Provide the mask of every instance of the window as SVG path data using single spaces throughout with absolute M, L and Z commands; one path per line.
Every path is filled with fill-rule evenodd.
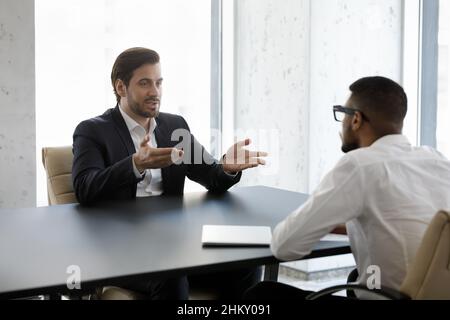
M 413 145 L 417 145 L 419 141 L 418 119 L 419 115 L 419 86 L 420 82 L 419 75 L 420 73 L 418 69 L 420 65 L 420 29 L 419 27 L 421 18 L 420 15 L 420 9 L 421 5 L 420 0 L 403 1 L 403 27 L 402 80 L 402 84 L 408 98 L 408 109 L 404 124 L 403 132 L 408 138 Z
M 403 1 L 397 0 L 375 1 L 335 1 L 325 0 L 303 1 L 290 0 L 281 2 L 273 1 L 256 2 L 248 1 L 236 1 L 235 20 L 235 66 L 236 74 L 234 79 L 235 93 L 235 129 L 274 130 L 279 134 L 279 144 L 270 151 L 270 161 L 278 157 L 279 169 L 270 175 L 263 175 L 265 169 L 248 173 L 241 179 L 241 184 L 263 184 L 303 192 L 310 192 L 315 189 L 324 174 L 330 170 L 341 156 L 339 132 L 342 127 L 333 120 L 332 105 L 345 103 L 349 95 L 348 85 L 362 76 L 383 75 L 401 83 L 403 76 Z M 412 111 L 407 121 L 407 134 L 412 143 L 416 143 L 416 132 L 417 122 Z
M 115 106 L 115 99 L 110 82 L 110 72 L 115 59 L 119 53 L 130 47 L 142 46 L 154 49 L 160 53 L 164 85 L 161 111 L 179 114 L 185 117 L 192 131 L 203 145 L 210 146 L 210 73 L 211 1 L 157 0 L 103 0 L 99 1 L 81 0 L 63 1 L 53 0 L 35 2 L 36 38 L 36 103 L 37 205 L 47 205 L 45 175 L 40 157 L 42 147 L 47 146 L 72 145 L 72 133 L 80 121 L 102 114 L 107 109 Z M 189 191 L 199 187 L 195 184 L 186 184 Z
M 436 134 L 437 138 L 437 148 L 449 158 L 450 158 L 450 127 L 449 123 L 450 117 L 450 84 L 449 80 L 450 76 L 449 64 L 450 60 L 450 20 L 447 18 L 450 17 L 450 4 L 448 0 L 441 0 L 439 4 L 439 21 L 438 48 L 439 52 L 438 73 L 438 99 L 437 122 L 437 130 Z

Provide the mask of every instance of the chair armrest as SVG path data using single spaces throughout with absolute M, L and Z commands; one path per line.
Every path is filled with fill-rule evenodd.
M 385 287 L 381 289 L 369 289 L 365 286 L 357 284 L 346 284 L 344 285 L 340 285 L 326 288 L 317 292 L 313 292 L 306 297 L 306 300 L 315 300 L 320 298 L 343 290 L 364 291 L 376 294 L 385 298 L 393 300 L 410 300 L 410 297 L 396 290 L 389 288 Z

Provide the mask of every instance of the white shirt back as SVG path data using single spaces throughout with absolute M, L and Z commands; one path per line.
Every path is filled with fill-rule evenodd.
M 297 259 L 309 253 L 314 244 L 339 224 L 346 223 L 348 233 L 360 276 L 358 282 L 365 285 L 372 274 L 367 271 L 370 266 L 377 266 L 381 272 L 381 284 L 398 290 L 415 255 L 424 233 L 430 221 L 439 210 L 450 208 L 450 162 L 436 150 L 426 147 L 412 147 L 403 135 L 390 135 L 381 138 L 368 147 L 355 150 L 343 156 L 332 171 L 328 173 L 306 203 L 295 211 L 275 228 L 271 247 L 275 255 L 282 259 Z

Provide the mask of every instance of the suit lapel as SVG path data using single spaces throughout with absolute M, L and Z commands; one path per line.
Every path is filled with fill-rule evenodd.
M 131 136 L 124 120 L 121 114 L 120 115 L 119 107 L 117 106 L 113 109 L 112 113 L 112 117 L 114 121 L 115 125 L 116 128 L 123 143 L 127 150 L 129 156 L 130 155 L 135 154 L 136 150 L 132 140 Z
M 157 124 L 155 130 L 155 136 L 158 147 L 162 148 L 169 147 L 170 147 L 169 141 L 169 137 L 170 135 L 168 131 L 168 129 L 165 123 L 161 121 L 159 117 L 155 119 Z

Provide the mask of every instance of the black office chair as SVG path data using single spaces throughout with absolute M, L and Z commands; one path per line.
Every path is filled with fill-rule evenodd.
M 356 282 L 358 278 L 359 274 L 357 268 L 356 268 L 352 270 L 348 276 L 347 280 L 347 284 L 351 284 Z M 347 289 L 346 294 L 348 298 L 352 298 L 356 299 L 357 298 L 355 293 L 354 290 Z

